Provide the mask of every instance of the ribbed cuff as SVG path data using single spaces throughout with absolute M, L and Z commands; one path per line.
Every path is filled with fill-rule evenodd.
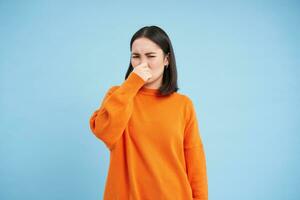
M 121 85 L 121 90 L 122 92 L 131 93 L 134 95 L 138 92 L 140 88 L 144 85 L 146 81 L 144 81 L 144 79 L 134 72 L 131 72 L 127 78 Z

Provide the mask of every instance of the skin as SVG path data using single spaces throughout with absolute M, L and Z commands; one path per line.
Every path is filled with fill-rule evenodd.
M 134 41 L 132 45 L 131 58 L 131 63 L 133 67 L 134 68 L 138 66 L 143 63 L 146 63 L 151 71 L 152 77 L 147 80 L 143 87 L 153 89 L 158 89 L 161 85 L 162 83 L 163 73 L 165 65 L 169 65 L 169 55 L 164 56 L 164 54 L 161 48 L 156 44 L 150 40 L 146 38 L 139 38 Z

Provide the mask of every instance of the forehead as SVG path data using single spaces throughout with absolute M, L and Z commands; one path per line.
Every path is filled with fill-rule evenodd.
M 132 45 L 132 53 L 143 53 L 152 52 L 156 52 L 160 51 L 160 47 L 156 44 L 150 40 L 146 38 L 139 38 L 135 40 Z

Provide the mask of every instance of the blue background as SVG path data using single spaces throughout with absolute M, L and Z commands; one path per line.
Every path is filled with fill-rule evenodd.
M 180 92 L 190 96 L 195 104 L 202 138 L 206 152 L 209 183 L 209 199 L 214 200 L 224 199 L 229 200 L 296 200 L 300 199 L 300 119 L 300 68 L 300 58 L 299 54 L 300 42 L 300 5 L 299 1 L 187 1 L 16 1 L 0 1 L 0 85 L 1 89 L 0 106 L 1 133 L 0 138 L 0 200 L 24 199 L 29 200 L 102 199 L 109 162 L 109 152 L 105 145 L 93 135 L 89 128 L 89 119 L 93 111 L 97 109 L 107 89 L 112 85 L 122 83 L 129 63 L 130 54 L 129 43 L 132 36 L 139 28 L 148 25 L 158 25 L 168 33 L 174 48 L 179 75 L 178 80 Z

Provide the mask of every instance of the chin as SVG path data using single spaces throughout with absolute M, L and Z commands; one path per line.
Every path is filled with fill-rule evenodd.
M 148 79 L 147 83 L 152 83 L 153 82 L 158 78 L 150 77 L 152 78 Z
M 148 80 L 146 83 L 147 84 L 151 84 L 157 81 L 159 81 L 157 80 L 161 77 L 152 77 L 149 79 Z

